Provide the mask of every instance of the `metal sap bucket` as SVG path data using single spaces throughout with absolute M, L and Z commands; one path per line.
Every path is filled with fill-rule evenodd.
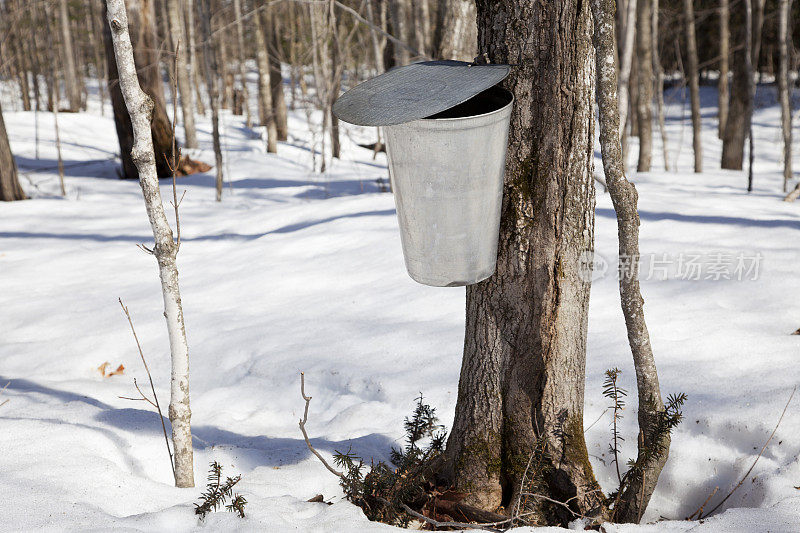
M 510 92 L 497 86 L 509 73 L 509 65 L 477 65 L 455 61 L 430 61 L 400 67 L 360 84 L 340 97 L 332 110 L 343 121 L 361 125 L 383 127 L 406 267 L 414 281 L 433 286 L 461 286 L 477 283 L 491 276 L 495 270 L 501 210 L 506 148 L 513 98 Z
M 507 91 L 498 87 L 481 93 L 463 104 L 427 119 L 384 127 L 391 179 L 399 222 L 405 262 L 409 275 L 419 283 L 435 286 L 459 286 L 477 283 L 491 276 L 495 270 L 501 210 L 506 148 L 513 96 Z

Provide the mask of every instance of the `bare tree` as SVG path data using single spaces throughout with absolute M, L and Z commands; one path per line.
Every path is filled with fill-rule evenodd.
M 789 34 L 788 29 L 791 0 L 779 0 L 779 9 L 778 37 L 779 41 L 779 70 L 777 78 L 778 83 L 779 99 L 781 107 L 781 116 L 782 134 L 784 146 L 784 176 L 783 189 L 785 193 L 792 176 L 792 148 L 791 107 L 789 87 Z
M 156 153 L 156 165 L 159 177 L 164 178 L 171 176 L 172 172 L 168 163 L 173 158 L 173 130 L 166 112 L 163 83 L 160 72 L 157 53 L 158 49 L 155 28 L 155 18 L 152 0 L 126 0 L 128 15 L 129 27 L 140 85 L 153 102 L 154 106 L 151 126 L 153 142 Z M 131 122 L 118 81 L 118 72 L 110 29 L 107 22 L 104 26 L 104 39 L 108 69 L 108 83 L 120 148 L 120 156 L 122 163 L 122 178 L 138 179 L 138 172 L 131 156 L 134 138 Z
M 744 148 L 744 143 L 751 126 L 754 88 L 753 63 L 753 33 L 752 0 L 743 0 L 740 9 L 742 10 L 744 23 L 740 25 L 737 42 L 739 46 L 734 50 L 733 56 L 734 72 L 724 138 L 721 162 L 722 169 L 741 170 L 743 166 Z
M 171 399 L 169 407 L 175 463 L 175 482 L 177 487 L 194 487 L 193 453 L 190 420 L 191 414 L 189 399 L 189 358 L 179 286 L 176 258 L 180 245 L 180 227 L 177 221 L 178 234 L 175 240 L 164 210 L 160 191 L 150 124 L 155 104 L 139 85 L 124 0 L 106 0 L 107 16 L 118 72 L 119 85 L 134 129 L 134 144 L 131 151 L 133 160 L 137 168 L 146 208 L 155 242 L 152 252 L 158 262 L 168 331 L 172 366 L 171 383 Z
M 390 4 L 389 9 L 391 23 L 395 36 L 403 43 L 409 43 L 408 15 L 409 11 L 409 0 L 388 0 Z M 406 47 L 393 44 L 394 56 L 394 61 L 397 66 L 405 65 L 410 62 L 410 55 L 409 51 Z
M 644 301 L 641 294 L 638 273 L 639 253 L 639 233 L 638 194 L 634 185 L 626 179 L 618 130 L 619 117 L 616 74 L 614 66 L 614 0 L 592 0 L 591 4 L 595 22 L 595 41 L 598 84 L 597 95 L 599 114 L 601 150 L 607 185 L 617 215 L 620 265 L 619 279 L 621 303 L 636 371 L 639 402 L 638 420 L 642 437 L 639 444 L 639 456 L 643 457 L 645 446 L 652 446 L 656 438 L 668 452 L 669 436 L 654 435 L 655 422 L 664 406 L 661 396 L 656 367 L 644 314 Z M 624 522 L 639 522 L 647 506 L 667 458 L 667 453 L 663 453 L 646 462 L 640 472 L 636 471 L 624 490 L 614 511 L 614 520 Z
M 485 281 L 467 287 L 465 344 L 454 421 L 447 445 L 447 469 L 457 489 L 467 493 L 465 502 L 488 510 L 515 499 L 521 490 L 524 462 L 540 449 L 549 473 L 542 481 L 541 496 L 570 504 L 557 506 L 542 498 L 526 499 L 536 523 L 565 523 L 573 519 L 573 511 L 590 516 L 602 513 L 603 501 L 588 458 L 583 429 L 586 339 L 590 283 L 579 267 L 580 258 L 594 247 L 594 191 L 592 173 L 594 106 L 594 65 L 591 41 L 592 23 L 588 3 L 523 0 L 478 1 L 479 53 L 485 53 L 492 63 L 516 63 L 504 85 L 516 99 L 511 121 L 504 187 L 504 197 L 496 273 Z M 561 83 L 569 78 L 568 89 Z
M 28 199 L 18 181 L 18 176 L 16 163 L 11 151 L 6 129 L 2 113 L 2 109 L 0 106 L 0 201 L 12 201 Z
M 266 19 L 264 28 L 266 33 L 265 38 L 268 48 L 269 81 L 271 90 L 271 101 L 278 141 L 286 141 L 288 137 L 288 120 L 287 109 L 283 87 L 283 80 L 281 68 L 282 49 L 276 19 L 271 9 L 265 12 Z
M 267 139 L 267 151 L 271 153 L 277 153 L 277 127 L 273 110 L 271 83 L 270 77 L 271 73 L 268 51 L 264 30 L 265 22 L 262 9 L 254 18 L 256 43 L 256 57 L 258 68 L 258 84 L 259 120 L 261 125 L 266 127 Z
M 718 94 L 718 138 L 723 139 L 728 115 L 729 97 L 729 67 L 730 45 L 730 15 L 729 0 L 720 0 L 719 16 L 720 20 L 719 51 L 720 60 L 719 67 Z
M 652 151 L 652 108 L 653 82 L 652 46 L 653 46 L 651 29 L 652 19 L 652 0 L 638 0 L 637 5 L 636 34 L 637 68 L 636 72 L 637 84 L 636 117 L 638 125 L 639 151 L 637 168 L 638 172 L 649 172 L 651 167 Z
M 622 137 L 624 131 L 627 123 L 629 106 L 630 92 L 630 83 L 636 24 L 637 0 L 625 0 L 624 7 L 620 12 L 621 21 L 620 22 L 622 41 L 619 52 L 619 75 L 618 86 L 620 119 L 619 124 L 620 136 Z
M 477 30 L 475 0 L 441 0 L 438 5 L 437 20 L 437 47 L 436 54 L 439 59 L 452 59 L 466 61 L 471 61 L 476 57 Z
M 81 106 L 81 92 L 75 62 L 75 58 L 69 17 L 67 0 L 59 0 L 58 8 L 59 24 L 62 40 L 61 39 L 62 52 L 64 60 L 63 66 L 66 93 L 70 112 L 77 112 Z
M 212 47 L 215 41 L 211 34 L 210 23 L 211 15 L 210 0 L 200 0 L 201 33 L 203 41 L 203 55 L 205 66 L 206 85 L 212 114 L 212 136 L 216 167 L 216 200 L 221 202 L 223 186 L 223 158 L 221 149 L 219 129 L 219 89 L 218 85 L 219 73 L 216 54 Z
M 189 67 L 187 59 L 187 41 L 184 30 L 183 14 L 180 8 L 180 0 L 166 0 L 166 4 L 172 43 L 177 59 L 176 75 L 178 92 L 180 96 L 181 107 L 185 134 L 185 144 L 187 148 L 197 148 L 197 141 L 194 111 L 194 95 L 189 77 Z
M 664 170 L 670 171 L 668 139 L 665 124 L 665 116 L 663 92 L 664 80 L 663 70 L 660 59 L 659 46 L 659 0 L 653 0 L 652 17 L 652 38 L 654 85 L 654 91 L 656 106 L 656 114 L 662 145 L 662 152 L 664 163 Z M 619 112 L 621 116 L 621 108 Z
M 199 64 L 197 59 L 198 51 L 198 47 L 196 43 L 196 30 L 194 20 L 194 12 L 195 0 L 182 0 L 184 8 L 184 19 L 186 31 L 185 31 L 188 41 L 187 46 L 190 75 L 195 96 L 194 100 L 197 107 L 197 113 L 201 115 L 205 115 L 205 108 L 200 87 L 200 73 Z
M 683 0 L 683 9 L 687 50 L 687 64 L 690 92 L 693 133 L 694 167 L 694 173 L 702 173 L 702 128 L 700 104 L 700 96 L 697 47 L 695 32 L 695 20 L 693 4 L 693 0 Z
M 249 129 L 252 125 L 252 119 L 249 104 L 249 94 L 247 86 L 247 76 L 245 58 L 245 46 L 241 5 L 241 0 L 233 0 L 234 16 L 236 31 L 238 54 L 238 60 L 239 74 L 242 91 L 243 103 L 246 119 L 246 125 Z

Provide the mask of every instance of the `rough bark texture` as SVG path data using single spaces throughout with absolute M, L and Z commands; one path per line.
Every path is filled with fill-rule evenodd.
M 153 102 L 154 106 L 151 123 L 151 129 L 156 158 L 156 165 L 159 178 L 170 177 L 172 173 L 167 162 L 173 160 L 173 134 L 171 125 L 166 112 L 163 85 L 159 70 L 153 8 L 151 0 L 126 0 L 130 35 L 136 64 L 139 84 Z M 104 39 L 108 69 L 108 82 L 116 129 L 120 146 L 120 156 L 122 163 L 121 178 L 138 179 L 138 172 L 131 155 L 134 139 L 132 124 L 120 87 L 117 63 L 115 57 L 111 33 L 107 21 L 104 25 Z
M 694 168 L 695 173 L 702 173 L 702 128 L 700 104 L 700 96 L 697 46 L 695 32 L 695 21 L 693 0 L 683 0 L 683 9 L 685 29 L 687 60 L 687 70 L 690 92 L 693 133 Z
M 637 27 L 636 31 L 637 65 L 637 87 L 636 118 L 638 125 L 639 149 L 637 172 L 649 172 L 651 168 L 652 150 L 652 100 L 653 90 L 652 43 L 651 27 L 652 21 L 652 0 L 637 0 Z
M 63 67 L 66 93 L 70 112 L 76 112 L 80 110 L 81 104 L 81 93 L 75 61 L 74 51 L 68 11 L 68 5 L 67 0 L 59 0 L 58 8 L 59 22 L 61 33 L 61 40 L 62 52 L 64 60 Z
M 652 422 L 663 407 L 655 363 L 644 314 L 644 302 L 641 293 L 638 275 L 639 247 L 639 233 L 638 194 L 634 185 L 626 180 L 618 131 L 619 115 L 616 91 L 617 85 L 614 63 L 614 22 L 613 18 L 614 0 L 591 0 L 595 21 L 595 40 L 598 83 L 597 92 L 602 156 L 607 185 L 617 215 L 620 263 L 620 288 L 621 303 L 636 371 L 639 402 L 639 426 L 643 436 L 640 446 L 651 443 L 655 436 L 651 433 Z M 643 475 L 633 475 L 614 510 L 614 520 L 621 522 L 638 522 L 645 511 L 667 458 L 665 453 L 650 461 L 643 469 Z M 665 445 L 669 449 L 669 436 Z
M 177 83 L 181 106 L 185 136 L 185 144 L 187 148 L 197 148 L 197 142 L 194 112 L 194 95 L 189 77 L 189 70 L 187 56 L 188 44 L 184 34 L 183 12 L 180 8 L 180 0 L 166 0 L 173 51 L 177 49 Z
M 719 69 L 718 92 L 718 138 L 723 139 L 728 115 L 729 97 L 729 69 L 730 47 L 730 17 L 729 0 L 721 0 L 719 11 L 720 22 L 719 51 L 720 58 Z
M 146 208 L 155 241 L 154 252 L 159 268 L 169 338 L 172 367 L 171 382 L 171 398 L 169 407 L 175 464 L 175 481 L 177 487 L 193 487 L 193 453 L 190 423 L 191 415 L 189 400 L 189 361 L 176 262 L 178 248 L 166 217 L 159 188 L 156 161 L 150 126 L 154 105 L 151 99 L 139 85 L 124 0 L 106 0 L 107 20 L 113 45 L 112 50 L 119 73 L 119 88 L 131 118 L 134 137 L 131 156 L 137 168 Z
M 740 24 L 736 42 L 739 46 L 734 50 L 733 57 L 734 71 L 726 124 L 721 161 L 721 169 L 743 170 L 744 143 L 750 127 L 753 101 L 752 94 L 753 77 L 752 36 L 752 7 L 751 0 L 743 0 L 739 5 L 739 14 L 744 23 Z
M 16 163 L 11 151 L 6 129 L 2 114 L 2 108 L 0 108 L 0 201 L 10 201 L 23 200 L 27 198 L 18 180 L 18 175 Z
M 781 107 L 781 114 L 782 134 L 784 146 L 784 180 L 783 189 L 785 193 L 792 176 L 792 140 L 791 117 L 791 107 L 789 85 L 789 37 L 788 26 L 791 2 L 790 0 L 780 0 L 779 9 L 779 28 L 778 32 L 779 46 L 779 62 L 778 83 L 779 99 Z
M 264 32 L 265 20 L 263 14 L 263 9 L 255 18 L 254 16 L 256 44 L 256 57 L 258 69 L 258 84 L 259 120 L 261 125 L 266 127 L 267 133 L 267 151 L 271 153 L 277 153 L 277 127 L 273 110 L 272 96 L 270 74 L 270 65 L 268 55 L 268 49 Z
M 466 61 L 472 61 L 477 54 L 476 44 L 477 39 L 476 9 L 474 0 L 440 0 L 437 15 L 436 41 L 437 45 L 436 53 L 437 59 L 452 59 Z
M 211 13 L 210 0 L 200 0 L 201 35 L 203 42 L 203 53 L 205 68 L 206 87 L 212 112 L 212 137 L 216 168 L 216 200 L 221 202 L 223 185 L 223 161 L 220 141 L 219 126 L 219 73 L 215 51 L 212 49 L 212 45 L 216 40 L 212 38 L 210 25 Z
M 545 496 L 568 503 L 573 510 L 589 516 L 602 513 L 602 498 L 589 461 L 583 433 L 583 403 L 585 376 L 586 332 L 590 282 L 580 268 L 580 258 L 593 249 L 594 229 L 593 144 L 594 64 L 591 46 L 591 19 L 588 3 L 526 0 L 478 0 L 479 50 L 493 62 L 517 64 L 504 84 L 516 98 L 509 136 L 497 269 L 494 277 L 467 288 L 465 346 L 454 422 L 447 447 L 450 474 L 457 488 L 469 493 L 467 503 L 491 510 L 502 504 L 510 511 L 517 497 L 525 467 L 538 444 L 551 469 L 527 473 L 542 481 Z M 527 501 L 538 522 L 565 523 L 573 517 L 565 508 L 531 497 Z

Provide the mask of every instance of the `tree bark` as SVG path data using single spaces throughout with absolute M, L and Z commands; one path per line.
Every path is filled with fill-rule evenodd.
M 215 51 L 211 48 L 215 41 L 212 37 L 210 25 L 211 13 L 210 0 L 200 0 L 201 36 L 203 40 L 203 54 L 205 65 L 206 84 L 212 115 L 212 137 L 216 168 L 216 200 L 221 202 L 223 186 L 223 161 L 220 141 L 219 126 L 219 73 Z
M 657 372 L 644 314 L 644 302 L 641 293 L 638 275 L 639 251 L 639 232 L 638 195 L 635 186 L 625 178 L 620 140 L 617 134 L 619 118 L 616 73 L 614 66 L 614 0 L 591 0 L 595 21 L 595 41 L 598 84 L 597 93 L 599 113 L 601 150 L 607 185 L 617 215 L 620 265 L 619 279 L 621 303 L 636 371 L 639 402 L 638 419 L 643 438 L 640 444 L 640 455 L 644 444 L 651 443 L 657 438 L 652 431 L 655 419 L 663 408 Z M 642 474 L 636 474 L 629 482 L 614 511 L 614 521 L 638 523 L 648 504 L 668 455 L 669 435 L 663 443 L 668 451 L 646 463 Z
M 636 118 L 638 125 L 639 149 L 637 172 L 649 172 L 651 168 L 652 150 L 652 98 L 653 92 L 652 39 L 651 29 L 652 19 L 652 0 L 637 0 L 637 27 L 636 31 L 637 65 L 637 89 Z
M 739 46 L 733 55 L 734 72 L 722 151 L 721 168 L 735 170 L 743 170 L 744 143 L 750 128 L 752 118 L 753 96 L 753 45 L 752 0 L 744 0 L 740 5 L 742 23 L 738 25 L 739 29 L 737 41 Z
M 239 74 L 243 95 L 243 103 L 246 119 L 246 125 L 249 129 L 252 125 L 252 119 L 249 106 L 249 94 L 247 86 L 247 75 L 246 71 L 244 35 L 242 17 L 241 0 L 233 0 L 234 14 L 238 51 Z
M 18 180 L 18 174 L 15 160 L 11 151 L 6 129 L 2 113 L 2 109 L 0 106 L 0 201 L 12 201 L 28 199 Z
M 729 95 L 729 67 L 730 45 L 730 17 L 729 0 L 720 0 L 720 18 L 720 38 L 719 52 L 720 56 L 718 90 L 718 138 L 723 139 L 728 117 Z
M 271 91 L 271 98 L 278 142 L 288 140 L 288 117 L 283 85 L 283 81 L 281 68 L 282 62 L 281 45 L 275 18 L 271 10 L 267 10 L 266 15 L 266 24 L 265 29 L 267 33 L 265 40 L 268 46 L 269 52 L 267 58 L 270 72 L 269 79 Z
M 652 39 L 654 83 L 654 94 L 656 105 L 656 117 L 658 124 L 662 145 L 662 152 L 665 171 L 670 171 L 669 152 L 668 139 L 665 126 L 665 116 L 663 92 L 664 78 L 660 59 L 659 46 L 659 0 L 653 0 L 652 17 Z M 623 171 L 624 169 L 624 157 L 623 159 Z
M 173 136 L 172 127 L 166 112 L 163 85 L 158 66 L 153 6 L 150 0 L 126 0 L 130 34 L 137 68 L 139 86 L 153 101 L 154 106 L 151 124 L 151 129 L 156 158 L 156 166 L 159 178 L 171 177 L 172 172 L 167 162 L 173 160 Z M 116 129 L 120 146 L 120 155 L 122 163 L 121 177 L 129 179 L 138 179 L 138 172 L 131 155 L 134 139 L 132 124 L 120 88 L 111 32 L 107 23 L 104 23 L 104 39 L 108 69 L 108 82 Z
M 621 13 L 622 16 L 621 33 L 623 37 L 619 53 L 619 79 L 618 83 L 619 89 L 619 109 L 620 113 L 619 130 L 620 137 L 622 137 L 627 123 L 630 95 L 630 83 L 636 24 L 636 20 L 637 0 L 627 0 L 625 4 L 625 11 Z
M 779 99 L 781 107 L 781 117 L 782 133 L 784 148 L 783 191 L 786 192 L 792 176 L 792 146 L 791 107 L 789 85 L 789 31 L 788 31 L 791 0 L 780 0 L 779 9 L 778 37 L 779 41 L 779 62 L 778 83 Z
M 694 173 L 702 173 L 702 128 L 700 104 L 700 96 L 697 47 L 695 32 L 695 19 L 693 5 L 693 0 L 683 0 L 683 9 L 687 50 L 687 63 L 690 92 L 693 133 L 694 167 Z
M 177 487 L 194 487 L 193 454 L 190 421 L 191 413 L 189 398 L 189 360 L 176 262 L 180 239 L 176 244 L 163 208 L 156 165 L 157 154 L 154 150 L 150 124 L 154 107 L 153 101 L 142 89 L 139 84 L 124 0 L 106 0 L 107 18 L 119 73 L 119 86 L 132 121 L 135 139 L 132 149 L 132 158 L 137 168 L 146 208 L 155 241 L 154 252 L 159 268 L 169 338 L 172 367 L 171 384 L 171 398 L 169 407 L 175 463 L 175 482 Z
M 408 17 L 408 0 L 390 0 L 390 16 L 393 32 L 395 37 L 405 44 L 409 44 Z M 396 66 L 400 66 L 407 65 L 410 61 L 410 54 L 407 48 L 393 44 L 394 57 Z
M 266 127 L 267 137 L 267 151 L 270 153 L 277 153 L 277 127 L 273 110 L 272 96 L 270 74 L 270 68 L 266 40 L 264 32 L 265 22 L 263 15 L 263 9 L 254 18 L 256 42 L 256 56 L 259 73 L 258 78 L 259 117 L 261 125 Z
M 471 0 L 440 0 L 439 5 L 437 30 L 437 47 L 436 51 L 438 59 L 452 59 L 464 61 L 473 61 L 477 53 L 476 45 L 477 41 L 477 27 L 475 1 Z
M 196 43 L 196 30 L 194 20 L 194 0 L 184 0 L 184 5 L 185 33 L 188 40 L 188 59 L 190 71 L 190 77 L 195 97 L 194 101 L 197 107 L 197 113 L 203 117 L 205 114 L 205 108 L 200 87 L 200 72 L 198 60 L 197 61 L 198 49 Z
M 580 257 L 594 248 L 594 188 L 592 183 L 594 66 L 591 47 L 591 17 L 587 3 L 526 0 L 478 0 L 479 52 L 485 53 L 493 63 L 517 63 L 504 84 L 516 97 L 509 135 L 497 269 L 492 278 L 467 288 L 467 313 L 464 352 L 454 423 L 447 445 L 448 470 L 456 487 L 469 494 L 465 502 L 491 511 L 502 504 L 509 512 L 515 505 L 528 459 L 537 452 L 550 468 L 528 474 L 541 480 L 540 494 L 559 501 L 569 501 L 570 508 L 585 515 L 602 514 L 603 501 L 589 461 L 583 433 L 583 405 L 587 323 L 590 282 L 579 270 Z M 532 497 L 528 501 L 537 523 L 566 523 L 574 517 L 566 509 Z
M 59 24 L 62 36 L 62 51 L 64 59 L 64 72 L 66 93 L 70 112 L 76 112 L 80 110 L 81 104 L 81 92 L 75 62 L 75 58 L 69 19 L 67 0 L 59 0 Z
M 187 57 L 188 42 L 184 34 L 183 14 L 180 8 L 180 0 L 166 0 L 172 44 L 177 56 L 177 83 L 181 106 L 185 136 L 185 144 L 187 148 L 198 148 L 194 112 L 194 95 L 189 77 L 189 69 Z

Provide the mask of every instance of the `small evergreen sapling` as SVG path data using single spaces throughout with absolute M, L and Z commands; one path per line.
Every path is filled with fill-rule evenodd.
M 228 477 L 222 483 L 222 467 L 217 461 L 211 463 L 205 492 L 202 493 L 200 497 L 203 503 L 195 503 L 195 514 L 199 515 L 202 521 L 210 512 L 216 512 L 219 508 L 224 506 L 227 511 L 237 513 L 241 518 L 245 518 L 245 505 L 248 503 L 242 495 L 233 493 L 233 488 L 241 479 L 240 475 L 233 477 Z M 230 503 L 226 505 L 227 499 L 231 499 Z
M 444 450 L 446 431 L 438 422 L 434 409 L 425 403 L 421 394 L 417 399 L 413 416 L 405 418 L 406 444 L 403 449 L 393 448 L 390 453 L 391 466 L 382 461 L 371 464 L 368 472 L 363 460 L 350 451 L 335 453 L 334 458 L 336 466 L 344 471 L 340 483 L 348 500 L 361 508 L 369 519 L 406 527 L 411 518 L 404 510 L 404 505 L 418 509 L 424 507 L 432 488 L 432 463 Z

